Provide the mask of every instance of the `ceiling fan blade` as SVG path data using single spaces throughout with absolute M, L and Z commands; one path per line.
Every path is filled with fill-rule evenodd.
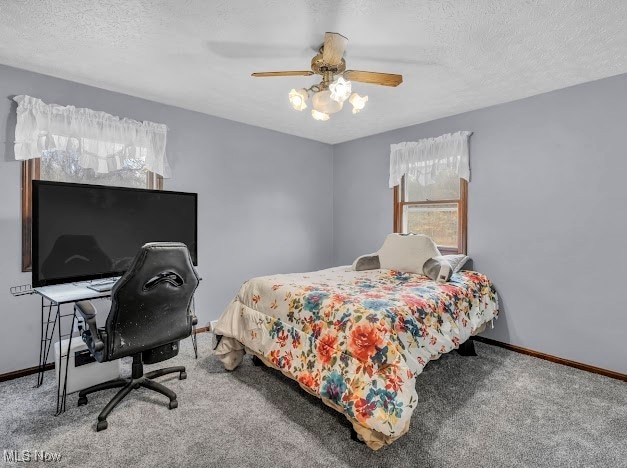
M 252 73 L 251 76 L 256 77 L 265 77 L 288 76 L 309 76 L 315 74 L 309 70 L 307 71 L 284 71 L 264 72 L 260 72 Z
M 344 78 L 351 81 L 395 87 L 403 82 L 402 75 L 354 70 L 348 70 L 344 72 Z
M 348 39 L 340 34 L 336 33 L 326 32 L 323 47 L 323 62 L 332 66 L 340 64 L 341 61 L 348 43 Z

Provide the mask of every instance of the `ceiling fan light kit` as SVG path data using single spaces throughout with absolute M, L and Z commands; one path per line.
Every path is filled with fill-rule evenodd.
M 295 76 L 309 76 L 315 74 L 322 75 L 322 81 L 308 88 L 292 89 L 288 95 L 289 101 L 295 110 L 301 111 L 307 108 L 307 99 L 311 97 L 312 110 L 311 114 L 314 119 L 324 121 L 329 120 L 331 114 L 338 112 L 342 109 L 346 99 L 353 106 L 352 113 L 356 114 L 364 109 L 369 96 L 362 96 L 352 91 L 352 85 L 351 81 L 395 87 L 402 83 L 402 75 L 352 70 L 346 70 L 346 62 L 343 56 L 349 39 L 339 34 L 327 32 L 323 44 L 318 53 L 311 61 L 311 71 L 294 71 L 253 73 L 252 77 Z

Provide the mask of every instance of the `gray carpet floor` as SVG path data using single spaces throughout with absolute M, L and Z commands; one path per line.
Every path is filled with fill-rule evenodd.
M 464 357 L 451 353 L 429 364 L 417 380 L 419 400 L 409 433 L 392 445 L 376 452 L 350 439 L 350 423 L 275 370 L 253 366 L 249 356 L 235 372 L 226 372 L 211 353 L 211 334 L 199 334 L 199 359 L 195 361 L 189 339 L 175 359 L 146 369 L 168 365 L 187 365 L 188 379 L 180 382 L 175 375 L 159 379 L 178 393 L 179 409 L 168 411 L 166 398 L 143 389 L 135 391 L 109 415 L 109 429 L 95 433 L 96 416 L 116 391 L 111 389 L 92 396 L 86 406 L 76 407 L 77 394 L 69 396 L 67 413 L 54 418 L 54 372 L 48 372 L 43 387 L 33 388 L 35 375 L 0 384 L 0 450 L 44 450 L 61 453 L 61 463 L 47 463 L 53 466 L 100 467 L 171 467 L 175 466 L 302 467 L 627 467 L 627 384 L 480 343 L 476 343 L 478 357 Z M 130 373 L 129 362 L 125 362 L 125 373 Z

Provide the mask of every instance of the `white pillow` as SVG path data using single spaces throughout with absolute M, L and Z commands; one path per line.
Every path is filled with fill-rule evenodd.
M 380 268 L 394 270 L 403 272 L 423 274 L 423 265 L 429 258 L 440 256 L 440 253 L 434 241 L 429 237 L 421 234 L 411 235 L 389 234 L 378 252 L 380 263 Z

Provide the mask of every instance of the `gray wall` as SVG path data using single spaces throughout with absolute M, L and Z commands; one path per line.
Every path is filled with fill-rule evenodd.
M 502 315 L 486 336 L 509 343 L 627 374 L 627 306 L 623 297 L 627 249 L 625 243 L 627 224 L 627 191 L 624 186 L 627 166 L 627 74 L 610 78 L 341 144 L 334 147 L 334 247 L 335 263 L 347 264 L 359 255 L 377 250 L 392 226 L 392 191 L 387 188 L 389 144 L 471 129 L 471 180 L 469 186 L 469 253 L 474 260 L 474 268 L 487 274 L 494 281 L 502 300 Z
M 165 189 L 199 192 L 199 269 L 203 278 L 197 296 L 197 312 L 201 325 L 217 317 L 236 293 L 241 283 L 252 276 L 282 272 L 305 271 L 332 266 L 332 146 L 95 88 L 0 65 L 0 287 L 0 373 L 36 365 L 38 358 L 39 323 L 39 300 L 35 297 L 14 298 L 9 295 L 8 286 L 30 282 L 30 274 L 21 273 L 20 163 L 14 160 L 13 147 L 15 108 L 10 98 L 18 94 L 29 94 L 50 102 L 91 108 L 130 118 L 163 122 L 169 126 L 168 151 L 173 169 L 173 178 L 165 182 Z

